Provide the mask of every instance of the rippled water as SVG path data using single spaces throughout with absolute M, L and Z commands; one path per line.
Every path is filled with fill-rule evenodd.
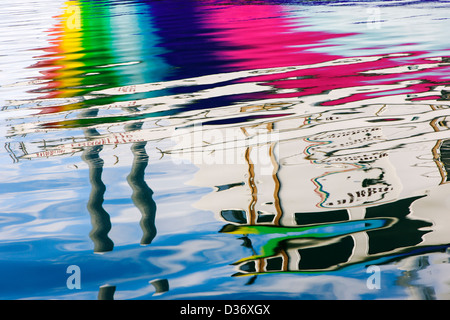
M 450 26 L 450 5 L 448 1 L 290 1 L 229 2 L 199 1 L 46 1 L 13 3 L 1 10 L 0 99 L 1 178 L 0 183 L 0 299 L 441 299 L 450 299 L 449 234 L 450 110 L 450 48 L 446 33 Z

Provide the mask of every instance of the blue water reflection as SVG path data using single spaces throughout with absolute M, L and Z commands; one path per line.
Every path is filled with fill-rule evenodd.
M 0 68 L 8 76 L 0 81 L 0 140 L 2 146 L 0 192 L 0 299 L 436 299 L 448 299 L 450 291 L 446 281 L 450 276 L 449 262 L 448 173 L 450 169 L 449 98 L 450 49 L 441 34 L 450 26 L 448 2 L 440 1 L 288 1 L 260 1 L 256 3 L 205 1 L 60 1 L 40 1 L 33 13 L 22 16 L 26 4 L 13 4 L 1 14 L 0 25 L 6 29 L 0 40 L 5 49 L 0 61 Z M 80 267 L 79 288 L 71 288 L 69 266 Z M 380 274 L 379 283 L 371 283 L 370 265 Z

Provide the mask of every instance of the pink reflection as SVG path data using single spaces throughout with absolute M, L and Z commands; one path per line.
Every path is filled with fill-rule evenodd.
M 332 53 L 332 46 L 326 43 L 327 40 L 351 36 L 355 33 L 335 34 L 324 32 L 302 30 L 298 18 L 289 18 L 281 5 L 225 5 L 208 7 L 208 11 L 203 20 L 205 26 L 214 30 L 211 34 L 212 38 L 224 48 L 217 54 L 227 67 L 243 70 L 293 66 L 310 66 L 310 68 L 279 74 L 273 74 L 247 78 L 241 81 L 253 81 L 265 83 L 276 89 L 293 89 L 288 92 L 284 91 L 275 93 L 278 98 L 300 97 L 327 93 L 332 90 L 345 88 L 349 89 L 349 95 L 320 103 L 329 106 L 379 97 L 403 94 L 406 90 L 410 95 L 428 92 L 434 86 L 448 83 L 442 74 L 443 65 L 433 66 L 437 61 L 423 58 L 427 52 L 398 52 L 404 56 L 387 55 L 361 62 L 320 67 L 314 65 L 339 59 L 348 58 L 333 54 L 313 52 L 313 48 L 328 46 Z M 400 71 L 393 73 L 376 72 L 377 70 L 402 67 L 418 64 L 430 65 L 422 70 L 404 73 Z M 250 95 L 257 99 L 273 98 L 274 93 L 260 93 Z M 350 89 L 365 86 L 381 87 L 363 92 Z M 398 82 L 406 80 L 421 80 L 407 85 Z M 377 52 L 377 48 L 366 48 L 370 59 L 372 52 Z M 436 95 L 429 95 L 430 100 L 436 100 Z M 398 86 L 394 90 L 383 86 Z M 415 99 L 427 100 L 427 96 Z
M 299 46 L 305 46 L 309 48 L 324 46 L 323 41 L 338 37 L 344 37 L 351 34 L 336 35 L 323 32 L 298 32 L 293 26 L 293 20 L 284 16 L 281 5 L 236 5 L 234 6 L 216 6 L 210 7 L 203 21 L 204 25 L 217 30 L 210 35 L 221 44 L 233 47 L 229 49 L 224 49 L 217 53 L 230 66 L 241 69 L 267 68 L 305 64 L 312 64 L 334 59 L 339 57 L 326 54 L 320 54 L 306 50 Z

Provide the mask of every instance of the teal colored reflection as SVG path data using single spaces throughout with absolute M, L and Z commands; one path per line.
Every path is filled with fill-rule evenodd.
M 166 50 L 160 46 L 162 40 L 158 34 L 159 30 L 154 23 L 150 6 L 142 5 L 136 3 L 133 5 L 117 5 L 111 6 L 110 12 L 111 52 L 115 59 L 115 64 L 131 64 L 122 66 L 114 67 L 121 86 L 155 82 L 161 81 L 171 68 L 164 60 L 161 56 Z

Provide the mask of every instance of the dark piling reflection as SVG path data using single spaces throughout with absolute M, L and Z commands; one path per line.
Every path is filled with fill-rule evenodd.
M 108 236 L 111 226 L 110 216 L 103 207 L 104 195 L 106 191 L 106 187 L 102 180 L 102 177 L 104 161 L 100 158 L 99 154 L 103 148 L 102 144 L 85 148 L 81 158 L 86 162 L 89 168 L 89 176 L 91 187 L 91 191 L 87 207 L 91 217 L 92 229 L 89 235 L 94 244 L 94 253 L 101 253 L 113 250 L 114 244 L 112 240 Z M 92 139 L 100 135 L 97 130 L 93 128 L 84 129 L 85 136 Z M 95 117 L 99 111 L 95 109 L 91 109 L 83 112 L 82 117 Z
M 154 286 L 155 290 L 155 294 L 158 295 L 162 294 L 168 291 L 169 291 L 169 283 L 167 279 L 156 279 L 158 280 L 154 280 L 150 281 L 150 285 L 151 284 Z
M 98 300 L 114 300 L 114 294 L 116 290 L 116 286 L 109 285 L 105 285 L 100 287 L 98 295 Z
M 134 156 L 133 164 L 130 173 L 127 178 L 129 184 L 133 191 L 132 198 L 134 205 L 140 210 L 142 217 L 140 223 L 141 228 L 143 232 L 143 235 L 140 242 L 141 245 L 149 245 L 155 237 L 157 232 L 155 224 L 156 208 L 156 204 L 153 198 L 153 191 L 148 185 L 145 180 L 145 171 L 148 165 L 148 156 L 145 149 L 147 142 L 137 142 L 132 145 L 131 149 Z M 126 131 L 132 131 L 142 129 L 142 123 L 134 123 L 126 126 Z

